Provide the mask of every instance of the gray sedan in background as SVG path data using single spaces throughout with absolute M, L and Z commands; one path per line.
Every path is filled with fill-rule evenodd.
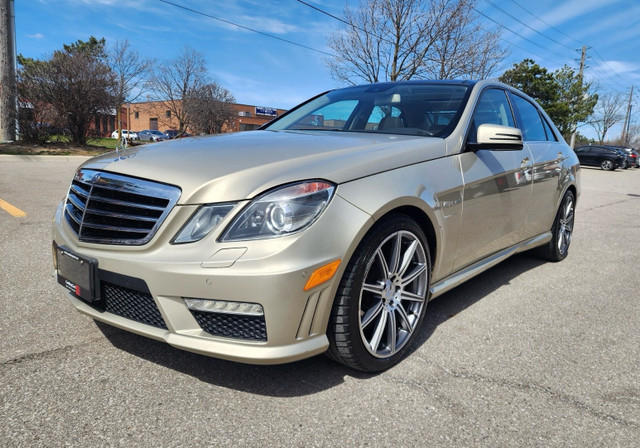
M 138 132 L 138 137 L 140 141 L 158 142 L 160 141 L 167 140 L 167 136 L 160 131 L 156 130 L 144 130 Z

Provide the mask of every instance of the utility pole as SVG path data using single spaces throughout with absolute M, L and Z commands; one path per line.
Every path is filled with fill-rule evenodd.
M 631 86 L 631 91 L 629 97 L 628 105 L 621 139 L 624 146 L 627 146 L 629 137 L 630 119 L 632 107 L 632 103 L 634 86 Z
M 582 86 L 583 80 L 584 67 L 585 63 L 587 46 L 582 46 L 582 50 L 580 63 L 579 74 L 579 79 Z M 575 128 L 571 136 L 571 138 L 570 147 L 573 149 L 575 145 L 575 140 L 577 131 L 577 127 Z
M 0 142 L 14 141 L 16 136 L 17 110 L 16 64 L 15 35 L 15 23 L 14 0 L 0 0 L 0 116 Z

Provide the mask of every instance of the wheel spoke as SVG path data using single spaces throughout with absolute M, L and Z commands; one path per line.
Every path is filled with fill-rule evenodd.
M 419 294 L 417 294 L 406 290 L 401 292 L 401 299 L 413 302 L 417 302 L 421 303 L 425 301 L 425 297 Z
M 402 278 L 402 283 L 403 287 L 405 287 L 410 284 L 426 271 L 426 264 L 422 263 L 419 263 L 413 271 L 406 276 L 407 277 Z
M 380 344 L 387 322 L 388 313 L 385 311 L 380 314 L 380 318 L 377 323 L 376 329 L 370 341 L 369 340 L 369 345 L 374 354 L 377 350 L 377 349 Z
M 398 314 L 399 314 L 401 319 L 401 323 L 403 327 L 409 334 L 413 333 L 413 327 L 409 320 L 409 318 L 404 307 L 400 304 L 397 308 Z
M 392 355 L 397 351 L 397 322 L 394 311 L 389 311 L 387 321 L 387 344 Z
M 381 246 L 376 252 L 376 254 L 381 266 L 385 280 L 389 278 L 391 274 L 386 260 L 383 252 L 382 251 Z
M 402 278 L 410 265 L 418 245 L 418 241 L 414 240 L 407 249 L 403 255 L 402 264 L 397 272 Z
M 381 312 L 384 308 L 382 300 L 380 300 L 375 303 L 375 305 L 369 308 L 364 314 L 361 318 L 361 328 L 364 329 L 375 319 L 379 316 Z
M 383 285 L 376 285 L 372 284 L 364 283 L 362 288 L 364 292 L 365 291 L 372 293 L 377 296 L 381 296 L 383 291 L 384 287 Z
M 398 265 L 400 261 L 401 253 L 401 243 L 402 237 L 401 233 L 398 233 L 395 238 L 393 242 L 392 254 L 391 259 L 389 274 L 387 277 L 388 278 L 392 275 L 398 272 Z

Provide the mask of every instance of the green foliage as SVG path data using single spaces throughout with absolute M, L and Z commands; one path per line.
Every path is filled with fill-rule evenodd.
M 113 94 L 115 87 L 115 76 L 106 63 L 105 40 L 91 36 L 87 42 L 79 40 L 69 45 L 64 45 L 62 50 L 56 50 L 50 57 L 40 60 L 18 56 L 19 67 L 18 74 L 18 90 L 22 110 L 26 111 L 24 121 L 20 124 L 23 138 L 41 140 L 51 134 L 50 130 L 67 129 L 76 144 L 84 145 L 91 132 L 91 121 L 113 107 Z
M 578 123 L 585 122 L 593 112 L 598 100 L 598 95 L 590 92 L 592 88 L 591 83 L 585 83 L 583 79 L 571 68 L 566 65 L 554 72 L 554 77 L 559 87 L 559 103 L 557 107 L 558 114 L 557 121 L 554 122 L 565 138 L 576 131 Z
M 106 49 L 105 51 L 106 42 L 104 38 L 98 39 L 91 35 L 88 41 L 77 40 L 76 42 L 68 45 L 63 43 L 63 52 L 70 54 L 77 53 L 81 53 L 90 56 L 102 59 L 106 59 Z M 57 50 L 58 53 L 61 50 Z
M 526 59 L 503 73 L 499 80 L 519 89 L 534 99 L 543 107 L 558 129 L 567 140 L 577 128 L 578 124 L 584 122 L 592 113 L 598 99 L 597 94 L 590 94 L 592 87 L 590 83 L 586 83 L 575 71 L 566 65 L 552 74 L 545 68 L 540 66 L 530 59 Z

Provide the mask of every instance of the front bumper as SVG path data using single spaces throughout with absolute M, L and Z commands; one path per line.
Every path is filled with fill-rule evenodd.
M 174 347 L 197 353 L 235 361 L 259 364 L 272 364 L 290 362 L 319 354 L 328 348 L 326 330 L 335 292 L 347 260 L 371 217 L 336 195 L 321 217 L 309 228 L 298 234 L 276 239 L 219 244 L 216 240 L 226 223 L 199 242 L 174 246 L 168 243 L 196 208 L 191 206 L 176 206 L 152 240 L 144 246 L 136 247 L 80 243 L 69 228 L 62 213 L 62 205 L 58 207 L 53 228 L 53 243 L 82 256 L 97 260 L 100 302 L 89 304 L 65 289 L 67 297 L 77 310 L 95 319 L 131 332 L 166 342 Z M 187 307 L 185 298 L 205 299 L 260 304 L 264 311 L 263 320 L 234 318 L 227 315 L 204 324 L 197 314 Z M 333 278 L 305 292 L 305 284 L 314 270 L 338 259 L 343 261 Z M 115 287 L 117 299 L 111 299 Z M 216 330 L 216 325 L 226 326 Z

